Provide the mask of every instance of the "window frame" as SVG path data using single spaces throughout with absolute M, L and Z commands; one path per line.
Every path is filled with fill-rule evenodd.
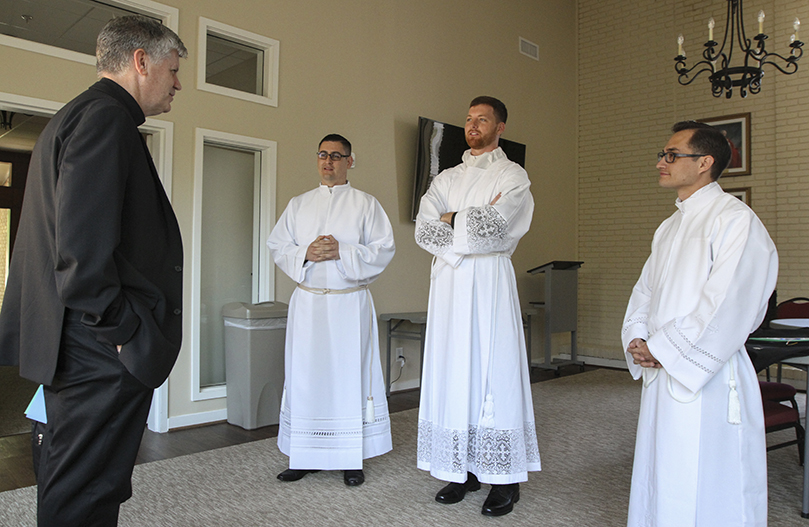
M 280 41 L 203 17 L 199 17 L 198 48 L 197 89 L 230 97 L 275 107 L 278 107 L 278 75 L 279 69 Z M 207 38 L 209 33 L 219 38 L 241 45 L 263 50 L 263 93 L 259 95 L 208 83 L 206 79 L 207 51 Z

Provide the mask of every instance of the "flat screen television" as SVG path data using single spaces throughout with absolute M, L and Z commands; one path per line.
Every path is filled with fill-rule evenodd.
M 464 128 L 419 116 L 416 167 L 411 218 L 415 222 L 421 198 L 427 191 L 434 177 L 444 170 L 460 164 L 464 152 L 469 149 L 465 139 Z M 499 144 L 509 159 L 517 163 L 524 168 L 526 145 L 501 138 Z

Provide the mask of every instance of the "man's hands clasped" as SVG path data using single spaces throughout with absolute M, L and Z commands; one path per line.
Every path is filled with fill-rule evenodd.
M 340 260 L 339 249 L 339 243 L 332 235 L 321 235 L 316 238 L 309 246 L 306 253 L 306 261 L 319 262 L 331 260 Z
M 650 352 L 645 340 L 638 338 L 631 341 L 626 351 L 631 354 L 634 360 L 634 363 L 646 368 L 662 368 L 662 366 Z

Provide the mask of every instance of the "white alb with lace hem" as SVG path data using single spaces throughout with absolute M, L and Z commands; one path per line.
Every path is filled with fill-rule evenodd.
M 541 470 L 536 434 L 521 317 L 514 272 L 510 257 L 530 225 L 533 209 L 530 182 L 524 170 L 507 158 L 500 148 L 490 153 L 475 157 L 465 154 L 464 163 L 437 176 L 421 202 L 415 233 L 417 243 L 434 256 L 431 280 L 419 418 L 417 465 L 440 480 L 462 482 L 470 471 L 483 483 L 506 484 L 527 481 L 527 472 Z M 439 219 L 445 212 L 456 212 L 454 228 Z M 500 197 L 493 206 L 492 201 L 499 193 Z
M 285 388 L 281 411 L 278 438 L 279 449 L 290 458 L 290 469 L 361 469 L 365 459 L 391 451 L 392 445 L 384 383 L 379 356 L 378 332 L 372 297 L 366 286 L 375 280 L 391 260 L 395 250 L 391 226 L 383 209 L 373 196 L 352 188 L 349 183 L 332 187 L 321 186 L 291 200 L 272 232 L 268 244 L 278 267 L 299 284 L 290 300 L 285 353 Z M 339 243 L 340 259 L 317 263 L 305 261 L 307 247 L 317 236 L 331 234 Z

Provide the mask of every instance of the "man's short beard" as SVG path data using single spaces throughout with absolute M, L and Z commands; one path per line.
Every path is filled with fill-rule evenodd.
M 495 147 L 496 145 L 496 136 L 485 136 L 479 135 L 476 137 L 471 137 L 467 136 L 466 140 L 469 147 L 475 149 L 479 149 L 484 148 L 492 143 L 492 140 L 495 140 Z

